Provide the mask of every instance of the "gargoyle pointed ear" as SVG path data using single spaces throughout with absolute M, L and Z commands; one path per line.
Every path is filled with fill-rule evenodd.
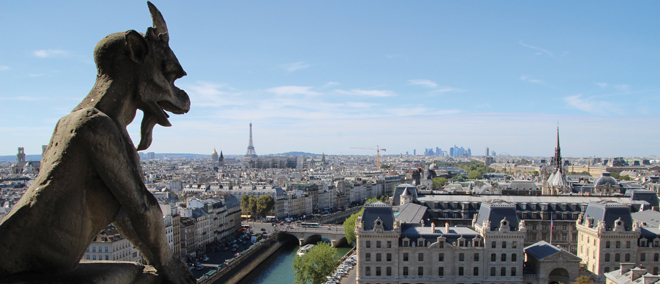
M 145 59 L 149 52 L 149 47 L 144 37 L 137 32 L 133 30 L 128 30 L 125 35 L 126 46 L 129 52 L 131 58 L 134 62 L 139 63 L 143 63 Z

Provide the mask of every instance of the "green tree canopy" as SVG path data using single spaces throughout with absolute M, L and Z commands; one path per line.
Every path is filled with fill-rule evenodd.
M 433 189 L 439 189 L 445 185 L 448 181 L 446 178 L 439 177 L 435 177 L 434 179 L 433 177 L 433 183 L 432 185 Z
M 249 213 L 249 196 L 247 195 L 242 195 L 241 198 L 240 203 L 242 212 L 245 214 Z
M 360 212 L 353 214 L 348 218 L 345 220 L 343 224 L 345 236 L 348 244 L 352 244 L 356 242 L 356 237 L 354 232 L 355 226 L 356 221 L 360 214 Z
M 257 210 L 258 214 L 262 216 L 266 216 L 268 212 L 270 212 L 274 205 L 274 201 L 273 197 L 269 194 L 268 195 L 264 195 L 260 196 L 257 200 Z
M 256 196 L 250 194 L 249 199 L 248 211 L 252 216 L 253 214 L 253 219 L 257 214 L 257 200 Z
M 594 284 L 594 281 L 590 278 L 587 276 L 583 275 L 578 277 L 575 282 L 572 282 L 572 284 Z
M 477 170 L 472 170 L 467 174 L 468 179 L 481 179 L 483 174 L 481 171 Z
M 331 275 L 337 266 L 340 259 L 337 253 L 337 249 L 332 247 L 329 243 L 320 242 L 308 252 L 302 256 L 296 256 L 293 263 L 292 268 L 294 272 L 296 284 L 304 284 L 308 283 L 315 284 L 320 284 L 326 282 L 326 276 Z

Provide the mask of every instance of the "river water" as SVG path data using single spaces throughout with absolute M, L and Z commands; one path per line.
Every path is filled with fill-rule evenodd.
M 294 274 L 292 269 L 292 265 L 297 252 L 300 247 L 296 244 L 298 243 L 292 241 L 283 246 L 277 251 L 263 262 L 247 276 L 241 280 L 238 284 L 290 284 L 294 283 Z M 346 246 L 337 248 L 339 256 L 344 256 L 351 248 Z

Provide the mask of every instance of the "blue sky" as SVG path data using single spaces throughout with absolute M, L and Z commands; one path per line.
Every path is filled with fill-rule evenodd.
M 154 1 L 169 25 L 170 44 L 188 75 L 175 83 L 190 94 L 192 106 L 188 114 L 170 117 L 173 127 L 155 127 L 153 144 L 148 151 L 175 153 L 211 153 L 214 147 L 228 154 L 245 154 L 248 142 L 248 125 L 252 120 L 256 152 L 261 155 L 294 151 L 334 154 L 374 154 L 350 147 L 385 147 L 389 155 L 438 146 L 444 150 L 454 145 L 472 148 L 473 154 L 482 155 L 486 148 L 511 155 L 550 156 L 554 153 L 556 125 L 560 126 L 563 155 L 568 156 L 647 156 L 660 154 L 660 1 L 583 1 L 579 2 L 467 1 Z M 146 2 L 135 1 L 0 1 L 0 155 L 13 155 L 21 145 L 28 154 L 38 154 L 49 140 L 57 120 L 70 112 L 91 89 L 97 72 L 91 55 L 95 44 L 107 34 L 134 29 L 143 33 L 151 24 Z M 137 144 L 140 113 L 128 129 Z

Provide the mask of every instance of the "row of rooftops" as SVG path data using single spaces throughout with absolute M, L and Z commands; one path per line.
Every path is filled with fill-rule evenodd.
M 590 202 L 577 222 L 582 225 L 594 228 L 600 225 L 607 231 L 611 231 L 618 227 L 625 231 L 635 230 L 634 226 L 640 227 L 643 236 L 648 239 L 654 239 L 660 237 L 660 212 L 654 211 L 643 211 L 632 215 L 630 206 L 612 201 L 601 200 L 596 202 Z M 400 217 L 395 215 L 391 205 L 381 202 L 374 202 L 365 204 L 363 214 L 360 219 L 364 231 L 374 230 L 375 222 L 380 222 L 385 231 L 391 231 L 396 227 L 394 222 L 400 222 L 400 226 L 402 237 L 434 239 L 443 234 L 448 238 L 455 234 L 467 237 L 473 235 L 475 236 L 479 234 L 471 228 L 463 227 L 444 228 L 440 227 L 424 226 L 424 219 L 413 223 L 406 223 L 405 220 L 420 220 L 409 216 Z M 479 227 L 489 225 L 489 230 L 494 231 L 499 230 L 500 226 L 507 225 L 511 231 L 520 231 L 520 219 L 516 210 L 516 205 L 503 200 L 491 200 L 482 203 L 474 224 Z M 405 204 L 399 207 L 399 211 L 408 211 L 407 207 L 413 206 L 412 215 L 422 214 L 423 210 L 419 210 L 422 206 L 414 204 Z

